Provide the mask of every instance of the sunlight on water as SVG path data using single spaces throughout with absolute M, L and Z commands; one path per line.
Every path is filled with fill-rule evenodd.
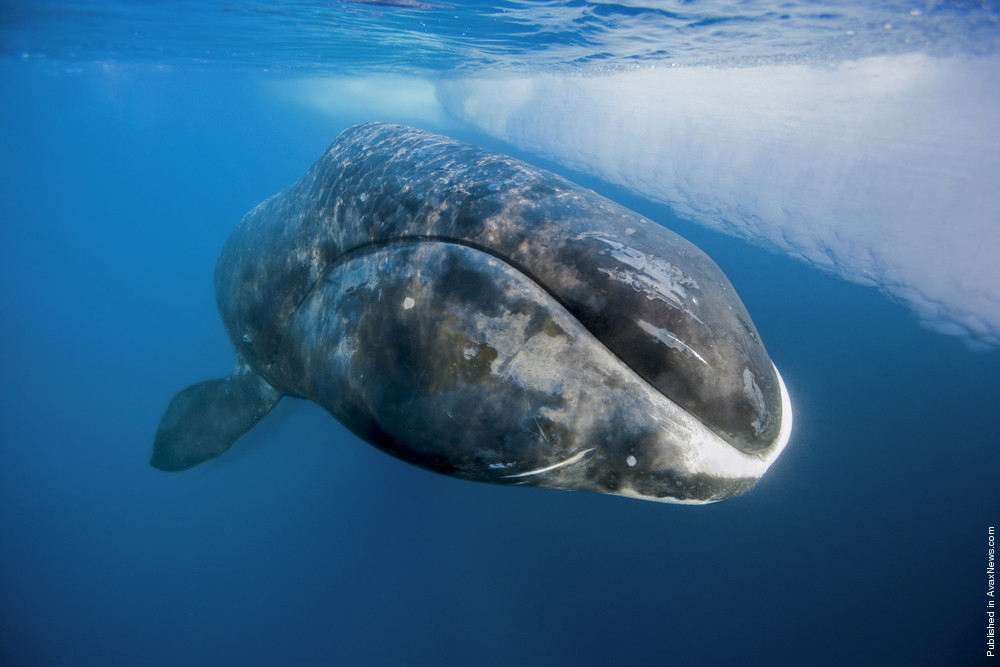
M 340 75 L 374 70 L 430 74 L 514 70 L 525 72 L 577 71 L 582 67 L 615 68 L 669 64 L 746 65 L 764 62 L 823 61 L 917 51 L 934 55 L 995 53 L 998 43 L 996 7 L 989 4 L 933 1 L 860 3 L 848 0 L 821 3 L 799 2 L 627 2 L 531 1 L 410 3 L 385 1 L 198 3 L 71 2 L 67 0 L 21 0 L 3 4 L 2 54 L 70 61 L 110 60 Z

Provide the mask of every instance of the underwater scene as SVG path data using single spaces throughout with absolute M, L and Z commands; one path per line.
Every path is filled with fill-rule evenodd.
M 0 368 L 0 665 L 994 665 L 1000 339 L 1000 4 L 992 1 L 583 1 L 85 2 L 8 0 L 0 10 Z

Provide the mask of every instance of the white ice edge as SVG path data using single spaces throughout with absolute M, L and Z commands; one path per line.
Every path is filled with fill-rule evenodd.
M 909 306 L 926 326 L 986 346 L 1000 345 L 1000 266 L 995 257 L 1000 239 L 1000 125 L 995 120 L 1000 104 L 1000 56 L 937 58 L 913 52 L 818 65 L 784 64 L 729 69 L 709 67 L 649 68 L 591 76 L 535 75 L 516 78 L 466 78 L 437 82 L 437 96 L 445 110 L 482 131 L 519 148 L 628 189 L 702 225 L 747 238 L 855 282 L 875 286 Z

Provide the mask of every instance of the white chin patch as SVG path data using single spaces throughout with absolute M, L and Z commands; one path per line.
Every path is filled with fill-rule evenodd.
M 767 466 L 769 466 L 781 453 L 789 441 L 791 434 L 793 422 L 793 413 L 790 398 L 787 389 L 777 368 L 774 366 L 775 374 L 779 384 L 782 407 L 782 420 L 779 432 L 772 449 L 768 456 Z
M 692 440 L 689 453 L 686 472 L 693 475 L 705 474 L 722 479 L 730 479 L 734 480 L 760 478 L 783 451 L 790 438 L 793 421 L 793 414 L 789 394 L 780 374 L 775 366 L 775 374 L 778 381 L 781 400 L 781 424 L 778 435 L 765 455 L 761 456 L 748 455 L 736 449 L 700 424 L 701 437 Z M 633 489 L 625 487 L 615 492 L 616 495 L 660 502 L 694 505 L 709 504 L 722 499 L 701 500 L 651 496 L 638 493 Z

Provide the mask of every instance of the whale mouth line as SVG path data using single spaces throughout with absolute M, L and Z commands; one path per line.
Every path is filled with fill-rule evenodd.
M 320 283 L 325 282 L 327 276 L 336 268 L 356 258 L 385 249 L 410 247 L 427 243 L 437 243 L 461 246 L 483 253 L 496 259 L 513 268 L 557 303 L 597 341 L 605 350 L 633 373 L 637 379 L 652 388 L 655 392 L 690 414 L 688 410 L 648 380 L 646 376 L 607 345 L 599 336 L 579 318 L 572 307 L 558 294 L 549 288 L 536 274 L 521 263 L 489 247 L 462 239 L 441 235 L 405 235 L 395 238 L 377 240 L 355 246 L 343 252 L 327 264 L 321 273 L 320 277 L 306 293 L 299 305 L 305 302 Z M 700 423 L 702 418 L 692 414 Z M 714 432 L 709 425 L 705 426 Z
M 386 239 L 380 239 L 357 245 L 343 251 L 325 265 L 319 277 L 305 293 L 296 306 L 295 311 L 308 300 L 319 285 L 325 283 L 332 270 L 357 258 L 386 249 L 404 248 L 429 243 L 438 243 L 464 247 L 483 253 L 504 263 L 516 270 L 540 290 L 553 299 L 597 341 L 611 355 L 635 375 L 635 379 L 647 385 L 655 392 L 681 409 L 734 449 L 742 452 L 743 450 L 704 421 L 702 417 L 691 412 L 647 379 L 644 374 L 613 350 L 575 314 L 569 304 L 537 277 L 535 273 L 519 262 L 489 247 L 467 240 L 444 235 L 427 235 L 413 234 Z M 780 376 L 774 368 L 781 389 L 782 401 L 782 425 L 778 437 L 764 449 L 769 465 L 785 445 L 790 434 L 790 403 L 786 390 Z M 677 338 L 672 336 L 672 344 L 690 349 L 702 363 L 709 365 L 699 354 Z M 545 469 L 509 476 L 516 477 L 543 473 Z M 559 464 L 568 465 L 580 459 L 576 458 Z M 278 343 L 279 350 L 285 334 L 283 330 Z M 789 420 L 786 428 L 785 414 L 789 415 Z M 783 438 L 779 447 L 775 444 Z M 583 456 L 583 452 L 575 456 Z
M 320 284 L 325 282 L 328 275 L 336 268 L 354 259 L 383 249 L 400 248 L 428 243 L 440 243 L 466 247 L 490 256 L 505 263 L 523 275 L 548 296 L 553 299 L 597 340 L 604 346 L 607 351 L 644 381 L 648 383 L 643 374 L 623 359 L 606 345 L 596 334 L 580 320 L 566 301 L 548 287 L 536 274 L 519 262 L 486 246 L 463 239 L 441 235 L 405 235 L 390 239 L 380 239 L 352 247 L 342 252 L 328 263 L 319 274 L 319 278 L 306 291 L 293 310 L 297 311 L 301 305 L 307 301 Z M 284 334 L 283 330 L 276 348 L 280 348 Z M 670 398 L 657 388 L 658 393 Z

